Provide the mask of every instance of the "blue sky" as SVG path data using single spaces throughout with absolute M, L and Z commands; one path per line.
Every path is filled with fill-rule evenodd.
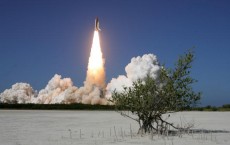
M 200 90 L 203 94 L 202 105 L 222 105 L 230 102 L 230 80 L 229 76 L 230 72 L 230 8 L 230 1 L 226 0 L 137 0 L 48 0 L 0 0 L 0 93 L 17 82 L 26 82 L 32 85 L 34 89 L 38 90 L 42 89 L 53 76 L 56 73 L 66 77 L 70 77 L 76 86 L 82 86 L 86 73 L 89 54 L 91 46 L 94 28 L 94 20 L 97 15 L 100 21 L 100 26 L 102 30 L 100 34 L 102 49 L 106 62 L 107 83 L 113 78 L 125 73 L 124 69 L 132 57 L 139 56 L 148 53 L 152 53 L 156 54 L 160 62 L 165 64 L 169 67 L 173 67 L 178 57 L 191 48 L 195 46 L 195 60 L 193 64 L 192 76 L 199 81 L 194 86 L 195 90 Z

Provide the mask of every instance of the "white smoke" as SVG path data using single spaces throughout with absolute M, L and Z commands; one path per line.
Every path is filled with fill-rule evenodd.
M 112 81 L 111 79 L 110 84 L 109 82 L 106 89 L 107 91 L 107 95 L 106 95 L 108 99 L 111 97 L 107 96 L 111 94 L 111 92 L 113 92 L 115 90 L 119 92 L 122 92 L 123 91 L 123 87 L 126 87 L 124 86 L 128 87 L 132 86 L 132 83 L 134 82 L 130 81 L 132 80 L 123 75 L 119 75 L 118 78 L 112 78 Z
M 17 83 L 11 86 L 13 87 L 9 89 L 7 89 L 3 92 L 0 95 L 0 102 L 7 103 L 11 103 L 9 104 L 16 103 L 30 103 L 35 94 L 35 93 L 33 89 L 29 84 L 25 83 Z
M 119 92 L 123 91 L 124 86 L 128 87 L 132 86 L 132 83 L 138 79 L 143 79 L 147 74 L 156 79 L 158 76 L 161 67 L 159 65 L 156 56 L 152 54 L 146 54 L 141 57 L 140 56 L 132 58 L 130 63 L 125 67 L 126 75 L 119 75 L 118 78 L 113 78 L 108 84 L 106 88 L 106 94 L 102 87 L 93 84 L 89 81 L 85 81 L 83 86 L 79 88 L 73 85 L 73 81 L 69 78 L 63 78 L 59 75 L 55 74 L 53 78 L 49 81 L 47 85 L 44 89 L 40 90 L 38 95 L 29 84 L 23 83 L 17 83 L 13 85 L 11 89 L 6 90 L 0 94 L 0 102 L 7 103 L 28 103 L 49 104 L 62 103 L 66 104 L 73 103 L 96 104 L 108 104 L 107 99 L 111 99 L 111 93 L 115 90 Z
M 142 79 L 146 77 L 146 75 L 151 75 L 149 76 L 155 79 L 158 77 L 159 72 L 160 68 L 156 55 L 152 54 L 146 54 L 141 57 L 140 56 L 132 58 L 131 61 L 125 68 L 127 75 L 127 77 L 133 81 L 136 81 L 138 79 Z
M 48 104 L 63 103 L 67 104 L 72 103 L 94 104 L 106 104 L 106 100 L 101 96 L 102 91 L 99 87 L 89 84 L 86 83 L 86 81 L 84 86 L 78 89 L 76 86 L 73 86 L 73 83 L 70 78 L 65 78 L 61 79 L 61 76 L 56 74 L 49 82 L 45 89 L 41 90 L 36 98 L 34 98 L 32 103 Z
M 153 78 L 155 79 L 158 77 L 160 69 L 159 62 L 158 64 L 157 57 L 153 54 L 146 54 L 141 57 L 140 56 L 132 58 L 130 63 L 125 67 L 126 75 L 121 75 L 117 78 L 113 78 L 110 83 L 109 82 L 106 88 L 107 92 L 106 93 L 106 97 L 107 99 L 111 99 L 112 92 L 115 90 L 118 92 L 122 92 L 124 87 L 130 87 L 134 81 L 136 81 L 139 79 L 143 79 L 148 75 Z
M 61 76 L 59 75 L 55 74 L 53 78 L 49 81 L 46 87 L 39 92 L 38 96 L 34 99 L 32 103 L 48 104 L 59 103 L 63 103 L 64 98 L 65 100 L 65 95 L 62 94 L 66 94 L 67 90 L 68 90 L 73 87 L 73 84 L 70 78 L 67 78 L 61 79 Z

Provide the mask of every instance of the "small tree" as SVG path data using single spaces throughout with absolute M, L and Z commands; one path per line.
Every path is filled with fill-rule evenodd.
M 176 129 L 185 129 L 181 127 L 176 127 L 174 124 L 169 122 L 165 119 L 163 119 L 162 115 L 167 113 L 171 113 L 183 110 L 195 105 L 200 99 L 200 93 L 195 93 L 193 90 L 191 85 L 196 81 L 190 75 L 191 64 L 194 58 L 194 54 L 190 51 L 179 58 L 174 69 L 165 69 L 163 66 L 157 79 L 154 79 L 147 75 L 144 80 L 138 80 L 133 83 L 132 87 L 124 87 L 124 91 L 120 93 L 115 90 L 112 94 L 112 101 L 115 105 L 116 109 L 124 116 L 128 117 L 138 122 L 140 127 L 139 131 L 144 131 L 145 133 L 153 131 L 163 134 L 168 128 L 170 126 Z M 128 112 L 131 111 L 131 113 Z

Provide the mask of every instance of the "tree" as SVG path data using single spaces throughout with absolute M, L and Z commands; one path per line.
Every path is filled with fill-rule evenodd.
M 147 75 L 144 80 L 140 80 L 135 81 L 131 87 L 124 87 L 124 91 L 120 93 L 115 90 L 112 94 L 112 98 L 111 100 L 114 104 L 116 108 L 123 116 L 128 117 L 138 122 L 140 127 L 139 131 L 147 133 L 148 132 L 154 131 L 162 134 L 167 131 L 169 126 L 170 126 L 176 129 L 186 129 L 184 128 L 175 126 L 174 124 L 169 122 L 161 116 L 167 113 L 169 118 L 171 113 L 177 112 L 191 107 L 197 104 L 200 99 L 201 93 L 199 92 L 197 93 L 193 91 L 192 84 L 197 81 L 190 76 L 191 64 L 194 58 L 194 53 L 190 51 L 184 55 L 180 57 L 177 62 L 174 69 L 167 69 L 163 66 L 161 70 L 158 78 L 154 79 Z M 190 126 L 186 126 L 189 128 Z

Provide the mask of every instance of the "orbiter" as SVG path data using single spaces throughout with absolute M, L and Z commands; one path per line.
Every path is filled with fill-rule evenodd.
M 97 31 L 101 31 L 101 29 L 99 27 L 99 21 L 98 17 L 96 17 L 95 22 L 95 30 Z

